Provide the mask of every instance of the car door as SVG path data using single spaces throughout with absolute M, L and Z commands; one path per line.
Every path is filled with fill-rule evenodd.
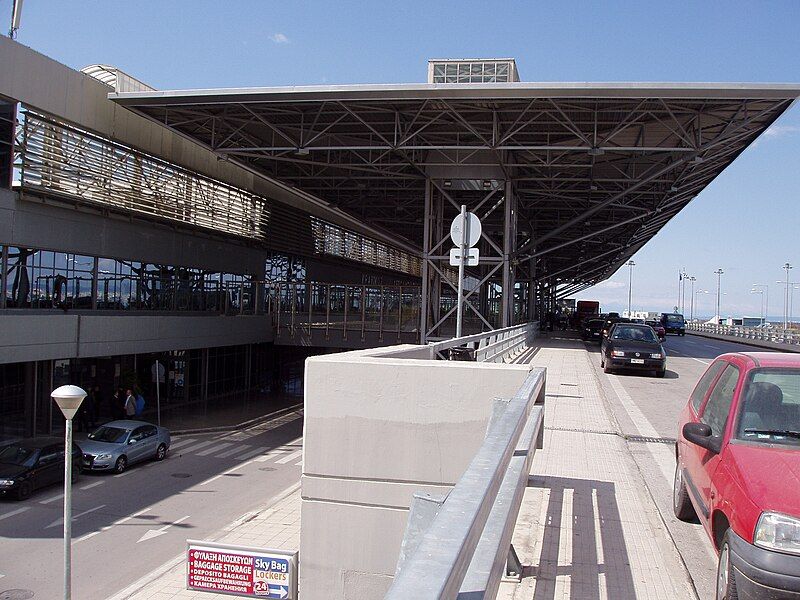
M 129 464 L 137 462 L 143 458 L 145 442 L 144 441 L 146 428 L 145 426 L 141 426 L 134 429 L 131 434 L 128 441 L 127 452 L 126 452 Z
M 157 428 L 152 425 L 141 426 L 142 431 L 142 438 L 140 443 L 141 451 L 140 460 L 145 460 L 155 457 L 158 439 L 157 435 Z
M 711 429 L 713 436 L 723 439 L 734 396 L 740 379 L 740 368 L 729 362 L 716 381 L 700 414 L 699 418 L 700 422 L 707 424 Z M 695 465 L 691 472 L 693 486 L 695 487 L 704 517 L 704 524 L 708 530 L 711 524 L 706 520 L 713 501 L 711 481 L 714 473 L 719 464 L 720 455 L 695 444 L 690 444 L 694 455 Z
M 51 445 L 43 448 L 35 468 L 33 487 L 38 488 L 44 487 L 55 483 L 61 481 L 64 467 L 63 458 L 64 453 L 63 447 L 55 445 Z

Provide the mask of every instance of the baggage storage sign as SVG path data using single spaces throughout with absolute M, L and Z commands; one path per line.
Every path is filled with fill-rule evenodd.
M 187 589 L 255 598 L 289 600 L 296 599 L 297 552 L 236 546 L 195 540 L 187 540 Z

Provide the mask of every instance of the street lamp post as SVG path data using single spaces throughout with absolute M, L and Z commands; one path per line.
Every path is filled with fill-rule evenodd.
M 720 306 L 721 284 L 721 276 L 724 272 L 722 268 L 718 268 L 714 273 L 717 275 L 718 281 L 717 289 L 716 310 L 716 316 L 717 324 L 720 324 L 721 315 L 720 312 Z
M 691 283 L 691 290 L 690 301 L 691 305 L 690 312 L 690 320 L 693 320 L 694 314 L 694 297 L 695 299 L 694 290 L 694 283 L 696 280 L 696 276 L 692 276 L 688 278 Z
M 765 321 L 764 306 L 764 291 L 759 289 L 751 289 L 750 292 L 752 294 L 760 294 L 761 323 L 762 327 Z
M 792 268 L 791 264 L 787 262 L 782 267 L 786 273 L 785 287 L 784 302 L 784 330 L 788 329 L 788 317 L 789 295 L 789 272 Z
M 73 419 L 78 410 L 81 403 L 88 393 L 81 388 L 71 385 L 64 385 L 53 391 L 51 395 L 61 410 L 66 420 L 65 436 L 64 471 L 64 562 L 64 600 L 71 600 L 71 519 L 72 453 Z
M 689 276 L 685 269 L 684 269 L 682 273 L 682 279 L 680 307 L 680 311 L 682 314 L 685 313 L 685 282 Z
M 628 309 L 628 313 L 629 319 L 631 315 L 632 299 L 632 275 L 633 267 L 635 266 L 635 262 L 631 259 L 626 264 L 629 268 L 629 286 Z
M 768 295 L 769 285 L 767 284 L 761 284 L 755 283 L 751 286 L 754 288 L 764 288 L 764 320 L 763 325 L 766 325 L 769 317 L 769 293 Z

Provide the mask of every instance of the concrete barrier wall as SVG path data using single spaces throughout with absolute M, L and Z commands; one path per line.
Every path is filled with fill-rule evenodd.
M 272 341 L 273 329 L 270 316 L 157 315 L 147 314 L 114 315 L 91 313 L 65 314 L 61 311 L 31 311 L 4 311 L 0 316 L 0 364 L 27 361 L 142 353 L 234 345 Z
M 300 594 L 303 600 L 366 600 L 382 598 L 393 577 L 412 495 L 416 490 L 441 495 L 456 483 L 482 442 L 494 397 L 511 397 L 523 383 L 530 370 L 530 366 L 424 360 L 410 357 L 430 355 L 426 347 L 407 345 L 375 350 L 358 351 L 310 358 L 306 361 L 304 455 L 303 461 L 300 566 Z

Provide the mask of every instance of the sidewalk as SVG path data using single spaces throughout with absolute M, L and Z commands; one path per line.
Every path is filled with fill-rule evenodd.
M 299 483 L 267 502 L 264 507 L 244 515 L 226 528 L 217 536 L 206 541 L 261 548 L 278 548 L 290 551 L 299 550 L 300 534 L 300 492 Z M 228 600 L 232 597 L 228 594 L 217 594 L 204 591 L 186 590 L 186 567 L 185 554 L 181 554 L 167 563 L 160 569 L 135 582 L 108 600 Z
M 513 538 L 513 544 L 523 566 L 523 577 L 521 583 L 502 583 L 498 597 L 503 600 L 541 600 L 559 598 L 590 599 L 689 599 L 697 597 L 676 549 L 644 484 L 642 477 L 610 412 L 584 346 L 580 341 L 555 332 L 551 338 L 541 340 L 541 346 L 530 360 L 532 365 L 547 367 L 544 449 L 536 452 Z

